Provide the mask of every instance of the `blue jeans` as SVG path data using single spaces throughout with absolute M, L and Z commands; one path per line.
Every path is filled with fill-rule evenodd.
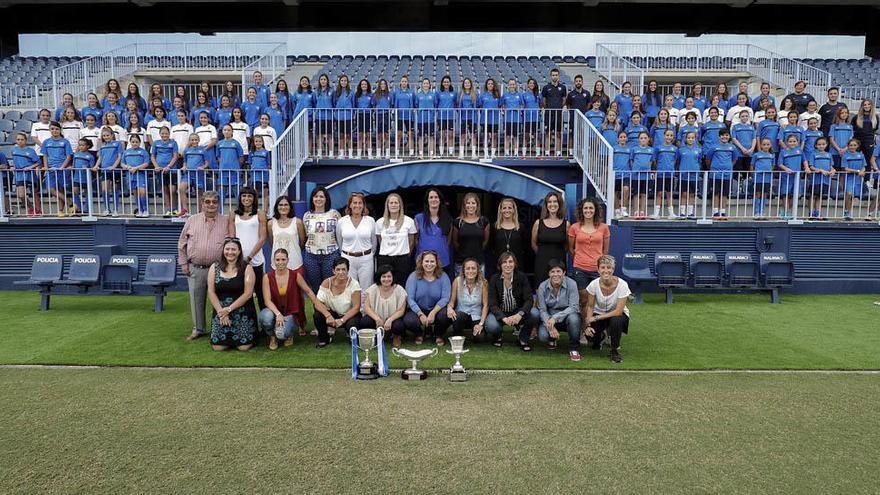
M 275 323 L 276 319 L 275 315 L 269 308 L 264 308 L 259 314 L 259 324 L 264 333 L 269 336 L 274 336 L 282 340 L 285 340 L 291 337 L 296 329 L 296 325 L 292 315 L 285 316 L 282 331 L 282 336 L 279 337 L 276 333 L 276 327 Z
M 569 343 L 569 347 L 571 351 L 578 351 L 580 347 L 581 321 L 581 316 L 577 313 L 571 313 L 559 321 L 556 321 L 554 325 L 557 331 L 564 331 L 568 333 Z M 538 337 L 540 341 L 546 343 L 551 340 L 549 330 L 546 325 L 542 320 L 538 328 Z
M 306 281 L 310 288 L 317 294 L 320 285 L 325 279 L 330 277 L 333 273 L 332 269 L 333 263 L 340 254 L 338 250 L 329 254 L 313 254 L 304 249 L 302 253 L 304 273 Z

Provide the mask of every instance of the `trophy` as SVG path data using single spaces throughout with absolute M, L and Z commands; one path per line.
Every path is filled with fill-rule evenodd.
M 454 336 L 449 339 L 451 350 L 447 350 L 446 353 L 455 355 L 455 362 L 450 370 L 449 379 L 452 382 L 462 382 L 467 380 L 467 374 L 465 368 L 461 365 L 460 360 L 461 355 L 469 351 L 464 349 L 465 338 L 462 336 Z
M 354 371 L 355 378 L 359 380 L 371 380 L 376 379 L 380 376 L 377 364 L 371 361 L 369 355 L 369 351 L 378 347 L 384 336 L 384 332 L 382 328 L 374 329 L 357 329 L 353 327 L 350 330 L 350 336 L 352 340 L 353 354 L 353 360 L 356 367 Z M 357 349 L 364 351 L 364 357 L 363 361 L 358 361 Z
M 403 370 L 401 374 L 402 379 L 407 380 L 423 380 L 427 378 L 427 371 L 417 369 L 417 363 L 429 357 L 437 356 L 439 349 L 435 348 L 412 351 L 412 350 L 393 348 L 392 353 L 398 357 L 412 361 L 412 368 Z

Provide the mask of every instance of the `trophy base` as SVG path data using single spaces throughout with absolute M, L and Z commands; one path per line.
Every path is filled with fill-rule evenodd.
M 449 376 L 449 382 L 463 382 L 467 381 L 467 373 L 464 371 L 450 371 Z
M 378 369 L 376 364 L 371 365 L 373 366 L 365 367 L 359 366 L 357 371 L 356 380 L 371 380 L 378 379 L 379 377 Z
M 427 379 L 427 371 L 423 370 L 414 370 L 409 369 L 402 371 L 401 376 L 402 380 L 414 381 L 418 381 Z

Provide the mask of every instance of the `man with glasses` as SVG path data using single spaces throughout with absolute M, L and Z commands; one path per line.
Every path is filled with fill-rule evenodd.
M 178 263 L 182 272 L 187 276 L 188 287 L 190 298 L 193 327 L 187 340 L 192 341 L 206 334 L 206 319 L 207 275 L 210 266 L 221 259 L 223 243 L 227 233 L 228 221 L 224 216 L 218 213 L 220 199 L 217 191 L 206 191 L 203 195 L 201 213 L 190 216 L 184 224 L 178 243 Z

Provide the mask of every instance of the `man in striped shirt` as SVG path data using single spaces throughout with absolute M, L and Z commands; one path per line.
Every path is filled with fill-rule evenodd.
M 218 213 L 220 197 L 216 191 L 205 191 L 202 201 L 202 212 L 191 216 L 186 220 L 178 241 L 178 264 L 187 278 L 193 325 L 193 329 L 187 340 L 192 341 L 206 334 L 206 321 L 207 273 L 211 265 L 221 259 L 223 243 L 227 233 L 228 224 L 226 218 Z

